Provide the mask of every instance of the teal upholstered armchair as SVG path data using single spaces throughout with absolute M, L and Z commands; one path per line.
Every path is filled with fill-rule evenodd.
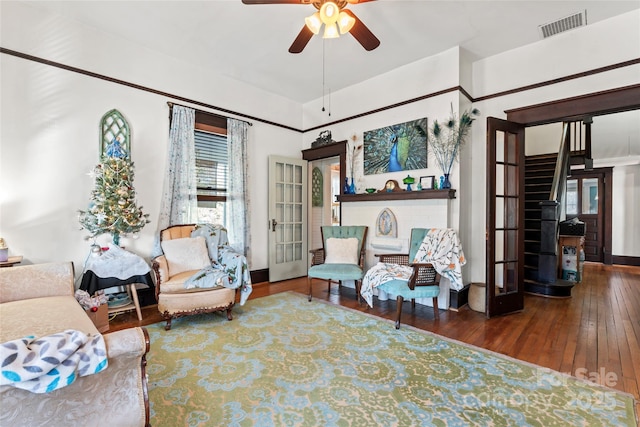
M 400 279 L 392 280 L 379 285 L 378 289 L 383 291 L 392 296 L 396 296 L 397 300 L 396 318 L 395 327 L 399 330 L 403 303 L 405 299 L 410 299 L 412 303 L 412 309 L 415 309 L 415 299 L 424 298 L 433 298 L 434 318 L 439 318 L 438 305 L 438 297 L 439 291 L 440 275 L 435 269 L 432 264 L 427 263 L 421 264 L 412 263 L 421 244 L 429 230 L 422 228 L 415 228 L 411 230 L 409 254 L 376 254 L 380 262 L 393 264 L 406 265 L 413 267 L 413 271 L 408 281 Z
M 309 290 L 308 301 L 312 300 L 312 285 L 313 279 L 319 279 L 326 280 L 329 290 L 332 281 L 355 280 L 357 299 L 360 294 L 360 282 L 364 274 L 365 243 L 368 230 L 368 226 L 321 226 L 323 248 L 310 251 L 312 255 L 312 265 L 308 271 L 308 278 Z

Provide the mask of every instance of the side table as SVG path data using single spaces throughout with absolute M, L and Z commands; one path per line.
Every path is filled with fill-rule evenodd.
M 7 267 L 12 267 L 13 265 L 21 263 L 23 259 L 23 256 L 11 256 L 6 260 L 8 261 L 4 261 L 0 262 L 0 268 Z
M 142 316 L 137 293 L 137 289 L 135 284 L 126 285 L 127 293 L 132 302 L 123 306 L 119 307 L 109 308 L 108 311 L 109 314 L 114 314 L 135 309 L 137 316 L 139 321 L 142 321 Z
M 144 284 L 153 289 L 154 287 L 150 272 L 143 275 L 137 275 L 124 279 L 120 279 L 113 277 L 102 278 L 97 276 L 92 270 L 87 270 L 83 275 L 80 289 L 87 291 L 91 295 L 100 290 L 118 286 L 122 286 L 126 287 L 127 293 L 132 302 L 120 307 L 109 308 L 109 314 L 117 313 L 130 310 L 135 309 L 137 314 L 138 320 L 141 322 L 142 318 L 136 286 L 137 283 Z
M 134 309 L 140 322 L 142 318 L 136 286 L 136 284 L 144 284 L 153 290 L 154 286 L 150 273 L 151 269 L 145 260 L 141 257 L 118 246 L 110 244 L 99 256 L 90 256 L 86 262 L 80 288 L 91 295 L 100 290 L 118 286 L 122 286 L 126 288 L 130 301 L 122 306 L 112 307 L 107 310 L 111 314 Z

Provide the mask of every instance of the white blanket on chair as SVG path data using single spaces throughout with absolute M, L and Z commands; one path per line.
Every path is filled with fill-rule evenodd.
M 433 228 L 428 231 L 415 255 L 415 259 L 410 260 L 410 264 L 419 263 L 431 263 L 439 274 L 450 281 L 450 287 L 457 291 L 463 288 L 461 267 L 467 263 L 460 242 L 456 233 L 453 229 L 437 229 Z M 367 271 L 362 281 L 361 294 L 369 306 L 373 307 L 373 289 L 382 284 L 394 280 L 409 280 L 413 271 L 412 267 L 379 262 Z
M 466 259 L 459 239 L 454 229 L 441 229 L 431 228 L 425 236 L 415 256 L 415 259 L 410 261 L 412 263 L 431 263 L 440 275 L 449 279 L 451 284 L 451 288 L 455 290 L 461 290 L 464 286 L 462 279 L 462 274 L 461 267 L 466 264 Z
M 107 368 L 108 364 L 106 346 L 102 334 L 90 336 L 76 330 L 66 330 L 66 331 L 36 339 L 32 336 L 10 341 L 0 344 L 0 360 L 1 366 L 0 385 L 8 385 L 35 393 L 47 393 L 73 383 L 78 376 L 86 376 L 100 372 Z

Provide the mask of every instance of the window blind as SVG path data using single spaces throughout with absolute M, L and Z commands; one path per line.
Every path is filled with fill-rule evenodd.
M 226 195 L 228 171 L 228 156 L 227 139 L 225 135 L 221 135 L 195 130 L 196 169 L 198 194 L 203 195 Z

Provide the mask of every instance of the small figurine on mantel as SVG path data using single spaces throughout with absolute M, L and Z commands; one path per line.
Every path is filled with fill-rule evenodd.
M 331 131 L 327 130 L 320 132 L 319 137 L 311 144 L 311 148 L 314 148 L 326 145 L 332 143 L 337 142 L 332 139 L 332 136 Z

